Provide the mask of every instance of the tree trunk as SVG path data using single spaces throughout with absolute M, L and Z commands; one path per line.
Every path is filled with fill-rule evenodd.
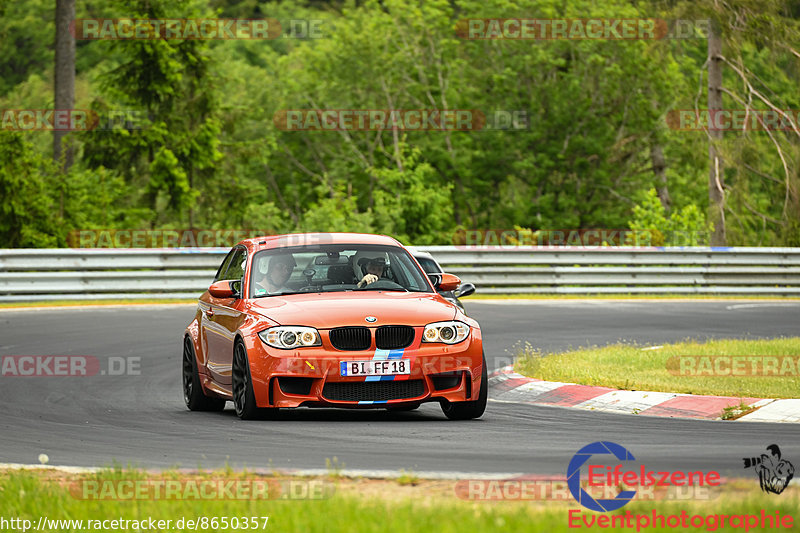
M 671 199 L 669 193 L 666 172 L 666 163 L 661 143 L 657 140 L 654 140 L 650 151 L 652 167 L 656 178 L 657 192 L 659 198 L 666 212 L 669 213 L 671 206 Z
M 55 45 L 54 102 L 55 110 L 65 110 L 72 109 L 74 105 L 75 63 L 75 39 L 70 30 L 70 24 L 75 20 L 75 0 L 56 0 L 55 26 L 56 28 Z M 64 137 L 67 132 L 54 130 L 54 160 L 58 163 L 63 164 L 62 169 L 65 171 L 69 169 L 73 162 L 73 154 L 69 143 L 62 143 Z
M 718 145 L 723 136 L 723 132 L 712 127 L 717 118 L 714 110 L 722 110 L 722 50 L 721 29 L 719 25 L 712 21 L 708 35 L 708 105 L 710 120 L 708 135 L 709 135 L 709 220 L 713 223 L 714 227 L 711 237 L 711 246 L 723 246 L 727 244 L 725 228 L 723 179 L 723 162 L 718 150 Z

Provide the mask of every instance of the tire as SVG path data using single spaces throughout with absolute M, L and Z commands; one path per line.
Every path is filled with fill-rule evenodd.
M 270 418 L 277 413 L 277 409 L 273 408 L 259 408 L 257 407 L 252 385 L 252 379 L 246 349 L 243 343 L 240 340 L 235 343 L 234 350 L 232 368 L 232 393 L 234 406 L 236 414 L 241 420 L 256 420 Z
M 485 355 L 482 359 L 481 385 L 477 401 L 449 402 L 442 403 L 441 407 L 443 412 L 448 419 L 455 420 L 464 420 L 478 418 L 484 414 L 487 403 L 488 393 L 488 375 Z
M 195 354 L 192 342 L 188 336 L 184 340 L 182 363 L 182 381 L 184 400 L 189 410 L 194 411 L 223 411 L 226 401 L 219 398 L 209 397 L 204 394 L 200 381 Z

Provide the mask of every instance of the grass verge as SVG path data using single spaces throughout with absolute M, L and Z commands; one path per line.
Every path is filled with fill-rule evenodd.
M 87 500 L 76 496 L 72 486 L 83 481 L 154 479 L 141 471 L 110 470 L 88 475 L 70 475 L 58 472 L 23 470 L 0 472 L 0 517 L 30 520 L 35 530 L 41 516 L 51 520 L 83 520 L 83 527 L 70 526 L 43 528 L 39 531 L 86 531 L 87 520 L 171 520 L 171 527 L 161 527 L 160 531 L 195 530 L 185 525 L 188 520 L 217 518 L 217 527 L 198 527 L 198 531 L 236 531 L 230 525 L 232 518 L 237 517 L 241 525 L 244 517 L 258 517 L 257 526 L 247 530 L 292 532 L 349 533 L 372 532 L 376 533 L 433 531 L 441 533 L 471 531 L 489 532 L 512 531 L 548 532 L 575 531 L 569 528 L 569 510 L 588 520 L 630 513 L 648 515 L 655 511 L 661 515 L 680 515 L 683 510 L 690 515 L 760 515 L 762 510 L 768 515 L 794 516 L 798 512 L 800 489 L 790 486 L 780 497 L 761 494 L 755 478 L 740 482 L 746 489 L 731 488 L 714 500 L 632 502 L 614 513 L 601 514 L 583 509 L 574 501 L 484 501 L 460 500 L 455 497 L 454 481 L 423 481 L 416 485 L 400 485 L 397 481 L 340 479 L 335 482 L 335 490 L 324 499 L 257 499 L 241 500 L 219 499 L 128 499 L 110 498 Z M 217 479 L 235 481 L 254 477 L 246 474 L 219 473 Z M 167 472 L 157 475 L 159 479 L 187 479 L 187 474 Z M 112 531 L 136 531 L 132 524 L 121 524 Z M 293 482 L 320 481 L 325 478 L 291 478 Z M 726 524 L 713 531 L 741 531 Z M 668 527 L 643 529 L 643 531 L 676 531 Z M 227 517 L 230 527 L 221 527 L 221 517 Z M 578 529 L 590 529 L 577 518 Z M 174 527 L 182 517 L 184 528 Z M 688 528 L 705 532 L 706 528 Z M 268 480 L 283 480 L 267 476 Z
M 527 345 L 519 353 L 514 368 L 520 374 L 538 379 L 607 387 L 625 390 L 637 390 L 740 397 L 773 398 L 796 398 L 800 389 L 800 337 L 760 340 L 716 340 L 702 343 L 690 341 L 656 347 L 644 347 L 633 344 L 616 344 L 600 348 L 589 348 L 544 356 Z M 750 375 L 754 369 L 772 370 L 764 365 L 765 359 L 725 359 L 718 356 L 766 356 L 777 362 L 776 375 Z M 717 375 L 727 371 L 728 375 Z

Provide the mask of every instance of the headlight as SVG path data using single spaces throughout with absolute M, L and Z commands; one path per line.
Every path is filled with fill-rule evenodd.
M 455 344 L 461 342 L 466 339 L 469 334 L 470 329 L 467 324 L 457 321 L 447 321 L 428 324 L 424 327 L 422 342 L 437 342 L 449 344 Z
M 321 340 L 318 332 L 315 328 L 299 326 L 277 326 L 265 330 L 258 333 L 259 337 L 267 344 L 273 347 L 281 349 L 291 349 L 300 347 L 321 346 Z

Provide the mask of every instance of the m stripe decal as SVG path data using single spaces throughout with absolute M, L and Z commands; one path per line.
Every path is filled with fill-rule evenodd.
M 376 349 L 373 360 L 395 360 L 402 359 L 404 354 L 404 349 L 396 349 L 390 350 L 380 349 Z M 365 378 L 365 382 L 385 381 L 391 381 L 396 379 L 394 378 L 408 378 L 405 376 L 393 376 L 368 376 Z
M 373 358 L 374 361 L 380 360 L 384 360 L 388 359 L 390 352 L 389 350 L 381 349 L 376 349 Z M 370 382 L 381 381 L 381 377 L 392 377 L 390 376 L 366 376 L 365 379 L 366 382 Z

